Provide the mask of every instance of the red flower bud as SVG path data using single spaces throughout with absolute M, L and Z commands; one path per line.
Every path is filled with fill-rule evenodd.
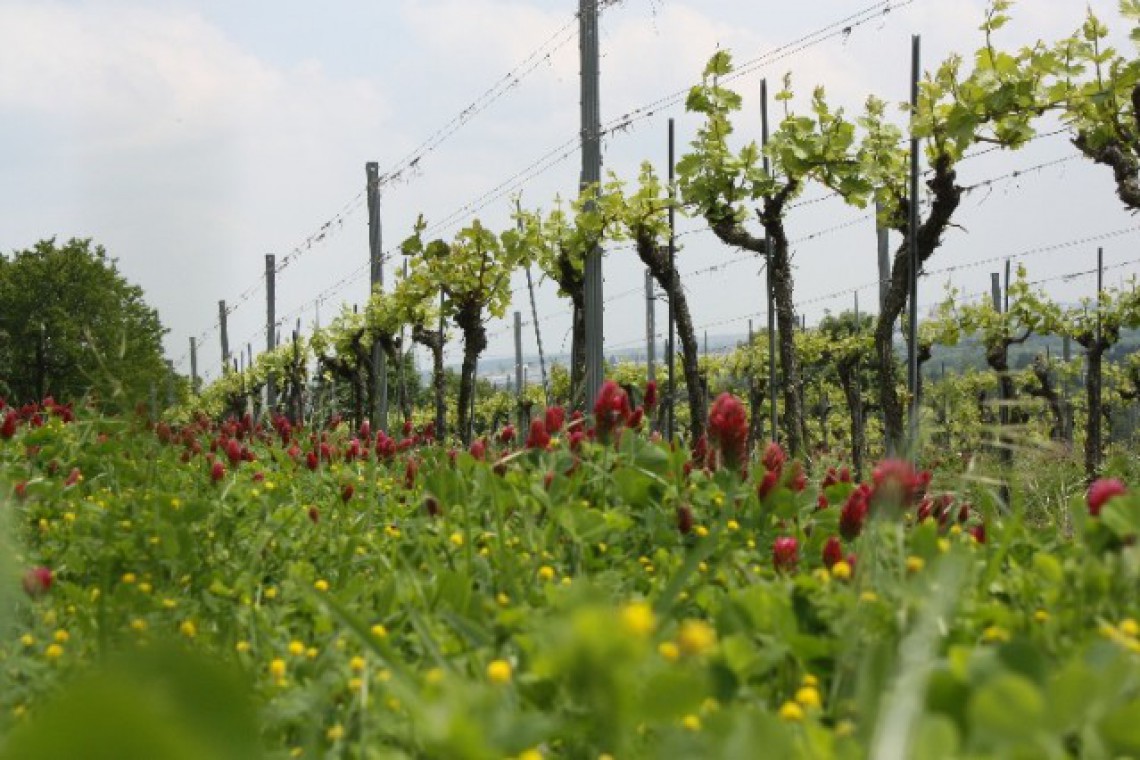
M 595 422 L 598 437 L 604 443 L 609 441 L 611 436 L 628 422 L 631 412 L 629 398 L 625 391 L 615 382 L 607 379 L 600 389 L 594 406 Z
M 308 509 L 308 516 L 311 522 L 315 524 L 319 523 L 320 516 L 317 507 L 313 506 Z
M 484 439 L 477 439 L 471 443 L 469 451 L 470 455 L 477 460 L 481 461 L 485 459 L 486 447 L 486 443 Z
M 351 483 L 345 483 L 341 489 L 341 497 L 342 501 L 347 502 L 353 498 L 354 492 L 354 485 Z
M 658 398 L 658 387 L 656 381 L 650 380 L 646 383 L 644 397 L 644 408 L 651 413 L 657 404 Z
M 547 431 L 544 421 L 540 419 L 535 419 L 531 421 L 530 430 L 526 442 L 526 447 L 529 449 L 545 450 L 551 444 L 551 436 Z
M 442 513 L 442 508 L 438 500 L 435 496 L 428 494 L 424 500 L 424 508 L 426 513 L 433 518 L 439 517 Z
M 2 423 L 0 423 L 0 438 L 7 440 L 12 438 L 16 432 L 19 420 L 19 416 L 17 412 L 13 411 L 8 411 L 5 415 Z
M 499 440 L 502 445 L 510 445 L 514 440 L 516 436 L 516 432 L 513 425 L 507 425 L 499 432 Z
M 788 479 L 788 487 L 794 492 L 799 493 L 806 489 L 807 483 L 807 479 L 801 463 L 797 461 L 792 464 L 790 471 L 790 475 Z
M 46 594 L 50 589 L 54 580 L 53 572 L 47 567 L 39 566 L 27 570 L 23 577 L 23 588 L 29 597 L 34 598 L 39 598 Z
M 864 484 L 850 493 L 841 511 L 839 523 L 840 533 L 844 539 L 851 541 L 858 537 L 862 531 L 869 511 L 869 490 Z
M 547 408 L 545 412 L 545 425 L 546 431 L 552 435 L 557 434 L 561 429 L 565 420 L 565 410 L 560 406 L 553 406 Z
M 676 510 L 677 527 L 679 532 L 683 535 L 687 535 L 692 531 L 694 524 L 694 516 L 691 508 L 687 505 L 679 505 Z
M 747 415 L 741 401 L 730 393 L 722 393 L 715 401 L 709 415 L 709 434 L 721 453 L 725 465 L 730 469 L 738 470 L 746 464 L 748 435 L 749 431 Z
M 242 459 L 242 448 L 240 443 L 235 439 L 226 440 L 225 449 L 225 453 L 228 460 L 232 467 L 237 467 Z
M 842 546 L 839 538 L 835 536 L 830 536 L 824 546 L 822 554 L 823 565 L 829 569 L 835 564 L 843 559 Z
M 225 477 L 226 471 L 224 466 L 221 461 L 215 460 L 211 466 L 211 478 L 212 482 L 216 483 L 220 481 Z
M 770 470 L 765 473 L 757 491 L 759 499 L 763 502 L 776 488 L 779 482 L 779 472 Z
M 772 472 L 780 473 L 786 460 L 786 456 L 778 443 L 771 441 L 767 446 L 762 458 L 762 463 L 767 471 Z
M 910 462 L 903 460 L 883 460 L 875 469 L 872 474 L 874 489 L 870 499 L 876 504 L 905 509 L 913 504 L 925 491 L 930 479 L 930 473 L 926 472 L 916 473 Z
M 1119 479 L 1103 478 L 1094 482 L 1088 490 L 1087 499 L 1089 514 L 1094 517 L 1098 517 L 1104 505 L 1112 499 L 1128 492 L 1125 486 Z
M 799 550 L 798 542 L 795 538 L 789 537 L 782 537 L 776 539 L 773 545 L 773 563 L 775 568 L 779 571 L 789 571 L 794 570 L 799 560 L 798 550 Z

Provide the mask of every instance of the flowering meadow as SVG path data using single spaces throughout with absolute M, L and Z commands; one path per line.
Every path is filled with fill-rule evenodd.
M 895 459 L 880 462 L 862 483 L 840 461 L 791 462 L 777 444 L 751 446 L 742 402 L 727 393 L 712 404 L 706 436 L 693 447 L 670 444 L 648 429 L 656 393 L 650 387 L 636 409 L 620 386 L 607 382 L 588 418 L 551 406 L 522 431 L 509 426 L 461 451 L 408 424 L 395 436 L 334 420 L 319 429 L 248 418 L 217 423 L 201 417 L 181 426 L 105 416 L 55 403 L 0 409 L 0 579 L 0 758 L 696 758 L 1124 757 L 1140 755 L 1140 493 L 1112 477 L 1022 494 L 1007 511 L 964 462 L 943 463 L 932 472 Z M 1056 501 L 1054 510 L 1031 509 L 1034 499 Z

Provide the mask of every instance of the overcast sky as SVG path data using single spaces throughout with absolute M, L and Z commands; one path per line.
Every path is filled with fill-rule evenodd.
M 363 205 L 366 160 L 391 168 L 475 102 L 486 106 L 383 191 L 384 247 L 396 246 L 422 211 L 429 223 L 451 217 L 577 135 L 579 114 L 576 0 L 243 0 L 0 0 L 0 251 L 15 251 L 46 237 L 92 237 L 107 248 L 130 280 L 141 285 L 168 328 L 167 353 L 188 373 L 188 338 L 203 335 L 198 362 L 206 377 L 218 373 L 217 301 L 238 305 L 230 319 L 231 346 L 264 346 L 264 254 L 299 252 L 277 278 L 278 313 L 312 326 L 320 293 L 319 319 L 326 325 L 342 305 L 367 297 L 367 220 Z M 602 115 L 606 122 L 692 85 L 716 47 L 731 48 L 739 62 L 758 58 L 869 6 L 874 0 L 627 0 L 601 17 Z M 1051 137 L 1015 154 L 990 155 L 962 164 L 960 182 L 969 184 L 1055 160 L 1067 160 L 968 196 L 931 270 L 1132 228 L 1137 224 L 1116 202 L 1109 172 L 1077 157 L 1063 137 Z M 908 97 L 910 34 L 922 34 L 924 63 L 930 68 L 950 52 L 977 48 L 984 0 L 896 0 L 891 12 L 773 62 L 734 83 L 749 98 L 738 129 L 746 138 L 758 135 L 758 81 L 792 72 L 802 93 L 823 84 L 835 101 L 856 110 L 870 92 L 895 101 Z M 865 213 L 833 198 L 796 209 L 787 221 L 796 265 L 796 298 L 809 322 L 851 305 L 852 289 L 876 280 L 874 224 Z M 713 335 L 745 332 L 748 316 L 764 310 L 758 263 L 746 260 L 685 279 L 695 322 Z M 660 108 L 604 141 L 604 167 L 632 179 L 642 159 L 665 170 L 666 119 L 676 117 L 680 152 L 698 125 L 681 104 Z M 643 273 L 632 251 L 616 250 L 605 261 L 607 347 L 624 349 L 644 340 Z M 1110 0 L 1022 0 L 1000 42 L 1011 46 L 1065 35 L 1078 26 L 1088 4 L 1126 36 Z M 572 145 L 521 186 L 523 204 L 549 208 L 555 197 L 575 194 L 581 157 Z M 1097 242 L 1023 258 L 1033 280 L 1091 269 Z M 555 352 L 568 346 L 569 310 L 545 281 L 536 296 L 546 349 Z M 706 232 L 685 236 L 678 266 L 688 273 L 742 258 Z M 1109 266 L 1140 259 L 1140 231 L 1103 241 Z M 995 264 L 953 272 L 953 283 L 971 294 L 986 289 Z M 1095 287 L 1088 276 L 1044 285 L 1055 298 L 1072 302 Z M 489 357 L 510 355 L 514 342 L 506 322 L 492 322 Z M 499 228 L 508 223 L 509 193 L 477 211 L 486 224 Z M 490 104 L 479 98 L 513 69 L 527 75 Z M 924 281 L 923 304 L 940 300 L 947 274 Z M 1140 269 L 1134 262 L 1108 270 L 1111 284 Z M 876 290 L 873 285 L 859 292 L 863 308 L 873 308 Z M 516 304 L 530 318 L 523 289 Z M 682 220 L 681 229 L 702 227 L 696 220 Z

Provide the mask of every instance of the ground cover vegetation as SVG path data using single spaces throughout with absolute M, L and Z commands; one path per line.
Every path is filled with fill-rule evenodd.
M 905 136 L 910 128 L 925 139 L 930 201 L 919 210 L 920 262 L 929 262 L 959 215 L 961 162 L 974 147 L 1015 149 L 1032 139 L 1043 119 L 1060 118 L 1081 154 L 1109 168 L 1120 200 L 1131 208 L 1140 165 L 1136 106 L 1140 61 L 1106 47 L 1107 26 L 1091 15 L 1072 38 L 1005 53 L 996 44 L 1011 4 L 997 0 L 984 20 L 977 54 L 947 60 L 925 79 L 917 115 L 897 125 L 877 98 L 852 120 L 815 91 L 807 116 L 795 112 L 789 81 L 776 129 L 764 144 L 736 144 L 731 119 L 740 99 L 720 81 L 732 72 L 731 55 L 717 53 L 687 102 L 705 121 L 671 188 L 646 166 L 632 186 L 615 176 L 552 211 L 517 209 L 517 225 L 499 234 L 475 222 L 448 240 L 426 240 L 422 221 L 404 244 L 409 275 L 314 335 L 297 337 L 159 414 L 152 403 L 131 414 L 106 406 L 105 394 L 13 395 L 0 408 L 0 758 L 139 757 L 755 758 L 1123 757 L 1140 755 L 1140 499 L 1136 431 L 1140 362 L 1120 347 L 1140 321 L 1136 288 L 1108 288 L 1077 308 L 1056 305 L 1018 270 L 1002 306 L 953 293 L 913 337 L 925 368 L 919 440 L 904 448 L 906 389 L 900 380 L 894 335 L 904 304 L 909 251 L 897 250 L 883 314 L 835 313 L 810 330 L 796 326 L 785 211 L 806 185 L 820 185 L 859 207 L 876 201 L 884 224 L 908 232 Z M 635 363 L 615 364 L 596 399 L 583 397 L 583 331 L 576 316 L 570 368 L 554 367 L 548 382 L 506 392 L 477 377 L 489 319 L 506 313 L 511 272 L 532 265 L 554 280 L 580 316 L 583 258 L 600 241 L 628 243 L 678 308 L 680 381 L 672 398 Z M 759 339 L 725 355 L 701 357 L 679 274 L 665 253 L 669 210 L 706 219 L 723 242 L 770 259 L 780 331 L 776 367 Z M 388 354 L 389 387 L 400 391 L 386 427 L 373 417 L 372 345 Z M 1051 337 L 1076 346 L 1069 361 L 1049 352 L 1015 363 L 1016 350 Z M 976 353 L 977 365 L 950 374 L 930 371 L 938 350 Z M 779 430 L 765 429 L 769 373 L 783 378 Z M 461 373 L 446 371 L 441 352 L 453 329 L 464 343 Z M 408 341 L 432 350 L 432 382 L 418 382 Z M 665 438 L 662 409 L 675 405 L 679 434 Z M 261 392 L 272 377 L 280 392 L 278 407 L 266 409 Z M 1140 23 L 1140 2 L 1121 3 L 1123 23 Z

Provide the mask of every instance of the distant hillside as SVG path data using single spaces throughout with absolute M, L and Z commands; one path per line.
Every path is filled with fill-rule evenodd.
M 964 337 L 959 345 L 952 347 L 936 346 L 930 361 L 924 365 L 924 376 L 935 379 L 943 373 L 956 374 L 968 369 L 985 370 L 984 348 L 976 337 Z M 1033 336 L 1024 344 L 1010 348 L 1010 365 L 1016 371 L 1029 365 L 1037 354 L 1044 353 L 1054 357 L 1062 357 L 1064 340 L 1055 336 Z M 499 356 L 481 359 L 479 365 L 479 377 L 496 382 L 513 381 L 515 374 L 515 361 L 513 357 Z M 747 341 L 747 334 L 727 334 L 707 336 L 707 353 L 722 354 L 736 349 Z M 1113 361 L 1140 350 L 1140 330 L 1125 330 L 1121 340 L 1108 355 Z M 644 344 L 607 351 L 607 360 L 612 363 L 622 361 L 646 361 L 646 348 Z M 528 383 L 536 382 L 540 372 L 538 353 L 531 352 L 522 354 Z M 547 369 L 556 364 L 566 365 L 570 358 L 568 353 L 545 354 Z M 662 342 L 656 346 L 656 361 L 663 366 L 666 345 Z M 1071 356 L 1075 359 L 1083 355 L 1084 350 L 1074 342 L 1071 346 Z M 901 337 L 895 346 L 899 356 L 905 356 L 906 346 Z M 459 371 L 459 363 L 448 365 L 448 369 Z M 422 372 L 425 381 L 430 377 L 430 372 Z M 705 342 L 702 335 L 701 344 L 704 352 Z

